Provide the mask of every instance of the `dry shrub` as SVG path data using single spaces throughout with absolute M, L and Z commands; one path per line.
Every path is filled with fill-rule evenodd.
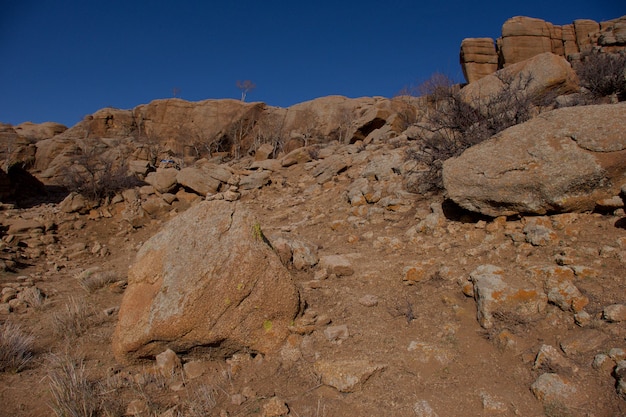
M 616 95 L 620 101 L 626 99 L 626 53 L 607 53 L 591 50 L 582 54 L 580 62 L 573 66 L 579 78 L 581 86 L 586 89 L 590 98 L 590 102 L 599 101 L 605 97 Z
M 112 150 L 96 140 L 84 143 L 83 148 L 76 149 L 72 160 L 72 164 L 66 167 L 64 174 L 65 184 L 68 190 L 82 194 L 96 201 L 103 198 L 111 196 L 120 191 L 139 185 L 140 181 L 134 176 L 129 174 L 126 165 L 120 161 Z
M 30 287 L 20 292 L 20 298 L 25 302 L 32 308 L 38 310 L 42 309 L 45 304 L 45 297 L 43 293 L 36 287 Z
M 0 372 L 20 372 L 33 358 L 32 352 L 34 337 L 23 332 L 20 326 L 8 321 L 0 326 Z
M 106 286 L 107 285 L 118 281 L 119 279 L 116 273 L 112 271 L 101 271 L 97 268 L 90 268 L 84 271 L 77 276 L 80 286 L 88 292 L 92 293 Z
M 209 385 L 203 385 L 196 385 L 191 391 L 188 398 L 182 403 L 182 415 L 190 417 L 201 417 L 211 415 L 217 403 L 216 397 L 218 393 L 215 388 Z
M 83 300 L 78 301 L 75 297 L 70 297 L 61 311 L 52 315 L 53 325 L 55 335 L 62 337 L 67 339 L 80 336 L 85 333 L 87 329 L 93 325 L 92 319 L 94 312 Z
M 50 359 L 50 369 L 48 373 L 49 385 L 50 391 L 52 395 L 52 401 L 49 405 L 57 417 L 89 417 L 97 415 L 99 407 L 99 401 L 95 384 L 89 382 L 86 376 L 84 362 L 80 359 L 73 358 L 68 353 L 60 356 L 53 355 Z
M 475 97 L 467 97 L 463 95 L 458 85 L 454 85 L 450 79 L 438 73 L 425 83 L 417 90 L 427 98 L 428 110 L 422 122 L 417 125 L 419 134 L 417 144 L 407 150 L 407 159 L 415 161 L 417 166 L 412 172 L 407 186 L 410 191 L 420 193 L 442 190 L 443 186 L 441 173 L 444 160 L 461 154 L 464 150 L 481 142 L 509 127 L 526 121 L 531 118 L 533 106 L 539 98 L 529 95 L 527 88 L 532 80 L 532 76 L 509 76 L 496 72 L 502 84 L 500 91 L 492 95 Z

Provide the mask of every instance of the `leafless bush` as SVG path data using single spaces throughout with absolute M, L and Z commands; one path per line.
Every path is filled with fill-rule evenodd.
M 283 150 L 284 144 L 283 132 L 284 118 L 279 115 L 269 114 L 259 120 L 255 127 L 253 149 L 251 150 L 256 150 L 262 145 L 267 143 L 273 146 L 272 158 L 275 158 Z
M 53 400 L 49 405 L 57 417 L 88 417 L 95 416 L 99 408 L 99 404 L 97 392 L 95 385 L 89 382 L 86 376 L 84 363 L 82 360 L 73 358 L 68 354 L 60 356 L 51 356 L 50 363 L 50 369 L 48 373 L 49 385 Z
M 139 183 L 137 178 L 129 174 L 126 165 L 116 161 L 115 155 L 110 152 L 105 145 L 95 141 L 91 141 L 77 149 L 71 165 L 66 168 L 65 177 L 65 185 L 70 191 L 74 191 L 96 200 L 111 196 L 120 191 L 133 187 Z
M 23 332 L 19 326 L 7 321 L 0 328 L 0 372 L 20 372 L 32 359 L 32 349 L 34 338 L 30 335 Z
M 598 100 L 604 97 L 615 95 L 621 100 L 626 99 L 626 54 L 622 53 L 605 53 L 593 50 L 582 54 L 580 62 L 573 66 L 579 78 L 581 86 L 587 90 L 592 100 Z
M 59 312 L 52 315 L 54 333 L 58 336 L 66 338 L 79 337 L 93 324 L 92 315 L 93 317 L 93 311 L 84 301 L 80 301 L 75 298 L 70 297 L 63 309 Z
M 416 146 L 407 149 L 407 158 L 417 162 L 417 167 L 411 174 L 414 180 L 407 185 L 411 191 L 420 193 L 439 190 L 443 187 L 441 174 L 443 162 L 448 159 L 460 155 L 464 150 L 489 138 L 502 130 L 530 119 L 533 106 L 538 98 L 528 93 L 527 88 L 532 80 L 532 76 L 516 76 L 498 75 L 503 87 L 496 93 L 489 95 L 470 96 L 461 92 L 459 88 L 447 77 L 437 74 L 418 89 L 427 99 L 428 109 L 423 122 L 418 125 L 420 133 Z

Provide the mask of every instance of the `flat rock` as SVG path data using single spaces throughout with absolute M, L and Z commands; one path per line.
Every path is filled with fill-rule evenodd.
M 321 376 L 321 380 L 323 384 L 331 386 L 342 392 L 353 392 L 363 385 L 374 373 L 385 368 L 383 364 L 376 364 L 366 360 L 319 360 L 314 365 L 316 373 Z
M 547 303 L 547 296 L 541 289 L 507 274 L 503 269 L 493 265 L 481 265 L 469 275 L 474 287 L 474 296 L 477 306 L 477 317 L 480 324 L 483 328 L 490 328 L 494 326 L 497 314 L 523 322 L 529 322 L 543 317 Z

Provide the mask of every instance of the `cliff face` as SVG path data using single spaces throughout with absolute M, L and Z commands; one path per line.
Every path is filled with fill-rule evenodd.
M 626 49 L 626 16 L 600 23 L 585 19 L 576 20 L 572 23 L 567 25 L 557 25 L 535 18 L 518 16 L 507 20 L 502 27 L 502 36 L 495 41 L 490 38 L 467 38 L 461 42 L 460 60 L 466 80 L 471 83 L 497 70 L 545 52 L 550 52 L 572 61 L 579 59 L 580 53 L 594 49 L 602 52 L 615 53 Z

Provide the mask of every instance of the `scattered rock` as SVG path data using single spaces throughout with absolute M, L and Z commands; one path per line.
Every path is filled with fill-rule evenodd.
M 366 360 L 320 360 L 314 363 L 315 372 L 321 377 L 322 383 L 333 387 L 342 392 L 353 392 L 359 388 L 376 372 L 385 368 L 385 366 L 380 364 L 375 364 Z
M 167 349 L 167 350 L 155 356 L 156 362 L 156 366 L 159 370 L 163 376 L 168 377 L 172 376 L 180 369 L 182 365 L 180 360 L 174 351 Z
M 565 406 L 571 406 L 577 396 L 578 391 L 574 385 L 567 379 L 555 373 L 543 373 L 531 386 L 531 390 L 538 400 L 545 404 L 552 404 L 556 403 Z
M 327 271 L 328 275 L 333 274 L 337 276 L 350 276 L 354 274 L 354 270 L 352 266 L 352 262 L 346 256 L 340 255 L 329 255 L 325 256 L 322 256 L 319 261 L 319 267 Z
M 284 400 L 283 400 L 278 397 L 272 397 L 266 401 L 263 405 L 262 409 L 263 409 L 262 413 L 263 417 L 276 417 L 285 416 L 289 413 L 289 409 L 287 405 Z
M 420 400 L 414 404 L 413 409 L 414 412 L 417 417 L 438 417 L 438 415 L 431 406 L 427 400 Z
M 469 275 L 475 288 L 473 292 L 477 305 L 477 317 L 481 326 L 488 329 L 494 326 L 496 315 L 523 322 L 528 322 L 543 317 L 547 303 L 547 297 L 541 289 L 530 286 L 524 282 L 509 276 L 505 277 L 505 270 L 493 265 L 481 265 Z
M 347 325 L 338 325 L 336 326 L 330 326 L 324 330 L 324 334 L 329 341 L 334 342 L 339 342 L 345 340 L 349 337 L 349 331 Z
M 603 311 L 602 318 L 610 322 L 619 322 L 626 321 L 626 305 L 620 304 L 614 304 L 605 307 Z

